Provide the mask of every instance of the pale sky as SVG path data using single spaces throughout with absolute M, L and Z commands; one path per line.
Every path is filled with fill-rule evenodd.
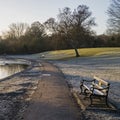
M 48 19 L 48 18 L 52 17 L 56 18 L 56 17 L 59 12 L 59 8 L 61 9 L 65 7 L 70 7 L 72 11 L 75 8 L 77 8 L 77 6 L 83 4 L 88 6 L 90 11 L 92 11 L 92 16 L 95 17 L 95 20 L 97 24 L 97 26 L 93 28 L 96 32 L 98 34 L 102 34 L 105 32 L 106 28 L 106 22 L 108 18 L 106 11 L 110 4 L 110 1 L 112 0 L 0 0 L 0 33 L 3 31 L 7 30 L 8 26 L 12 23 L 15 23 L 22 22 L 30 24 L 35 21 L 39 21 L 42 23 Z

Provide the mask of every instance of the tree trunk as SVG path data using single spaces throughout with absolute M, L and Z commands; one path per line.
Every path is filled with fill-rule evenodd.
M 68 42 L 72 47 L 75 51 L 76 57 L 80 57 L 79 53 L 76 46 L 75 45 L 75 44 L 72 39 L 70 42 Z
M 77 49 L 78 48 L 74 48 L 76 55 L 76 57 L 80 57 L 79 53 Z

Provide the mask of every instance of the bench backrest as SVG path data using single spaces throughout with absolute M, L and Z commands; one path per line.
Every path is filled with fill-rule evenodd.
M 99 82 L 95 85 L 99 90 L 99 88 L 103 88 L 104 89 L 100 91 L 107 96 L 108 96 L 109 86 L 110 84 L 102 79 L 96 76 L 94 76 L 94 80 Z
M 98 84 L 99 86 L 106 85 L 104 86 L 109 86 L 109 83 L 100 78 L 99 78 L 96 76 L 94 76 L 94 78 L 97 82 L 98 80 Z

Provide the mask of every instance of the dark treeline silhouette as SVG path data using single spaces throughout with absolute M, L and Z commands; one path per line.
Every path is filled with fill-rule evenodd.
M 71 11 L 71 9 L 67 7 L 59 11 L 59 13 L 57 19 L 53 18 L 50 18 L 43 23 L 41 23 L 38 21 L 33 22 L 31 25 L 29 25 L 25 23 L 13 23 L 9 26 L 9 30 L 4 32 L 0 38 L 0 54 L 24 54 L 39 53 L 45 51 L 57 50 L 64 49 L 74 49 L 76 54 L 76 57 L 80 56 L 77 49 L 79 48 L 104 47 L 120 47 L 120 34 L 118 33 L 111 34 L 105 35 L 98 35 L 100 36 L 95 35 L 94 31 L 92 31 L 91 27 L 96 25 L 94 18 L 86 5 L 80 5 L 73 11 Z

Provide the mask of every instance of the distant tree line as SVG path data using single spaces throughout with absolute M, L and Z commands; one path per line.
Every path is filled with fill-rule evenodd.
M 110 22 L 114 19 L 111 17 L 114 12 L 113 11 L 113 5 L 115 5 L 119 3 L 120 6 L 119 0 L 113 0 L 113 1 L 112 5 L 108 9 L 109 20 L 108 21 L 108 27 L 107 34 L 105 35 L 101 35 L 97 36 L 93 30 L 91 28 L 96 25 L 94 17 L 92 17 L 92 13 L 86 5 L 80 5 L 75 9 L 72 12 L 70 8 L 66 7 L 64 9 L 60 10 L 59 11 L 59 15 L 58 13 L 57 19 L 53 18 L 50 18 L 43 23 L 41 23 L 38 21 L 33 22 L 30 26 L 26 23 L 12 23 L 9 27 L 8 31 L 5 31 L 0 38 L 0 54 L 26 54 L 37 53 L 45 51 L 55 50 L 66 49 L 74 49 L 75 51 L 76 57 L 80 56 L 78 52 L 78 48 L 103 47 L 120 47 L 120 34 L 119 29 L 116 29 L 116 26 L 112 27 L 114 23 Z M 110 31 L 114 30 L 114 32 Z

